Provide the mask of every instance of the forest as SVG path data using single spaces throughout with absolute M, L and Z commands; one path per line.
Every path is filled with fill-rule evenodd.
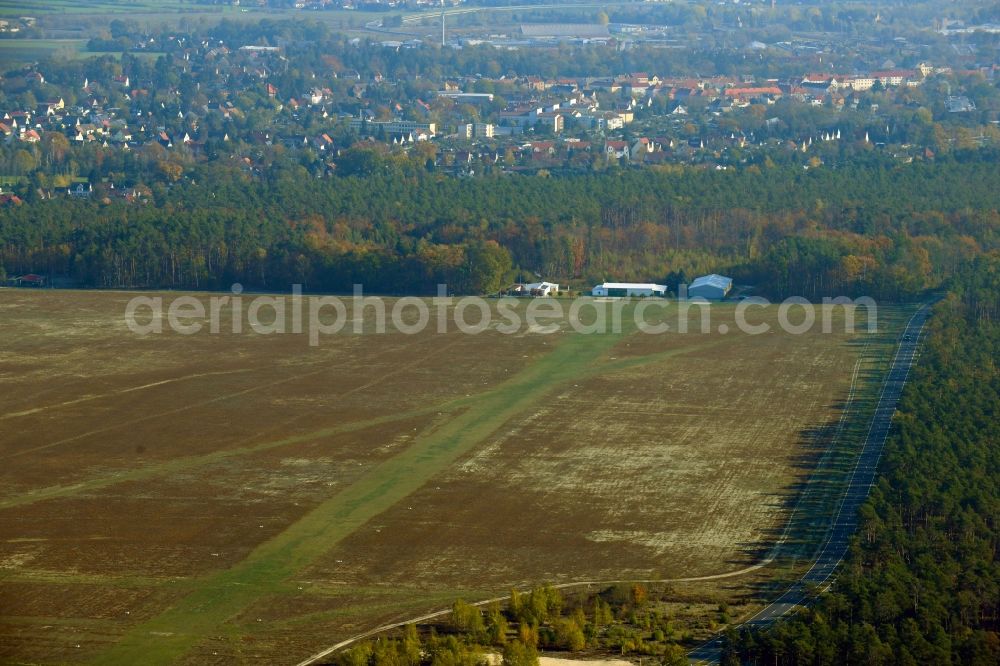
M 960 664 L 967 666 L 991 666 L 1000 662 L 1000 564 L 996 555 L 1000 546 L 1000 452 L 1000 374 L 995 363 L 1000 356 L 1000 260 L 995 256 L 977 259 L 951 279 L 948 297 L 934 308 L 922 354 L 904 394 L 881 467 L 881 476 L 862 511 L 861 524 L 835 585 L 808 610 L 764 633 L 732 633 L 724 664 L 777 664 L 790 666 Z
M 371 293 L 430 293 L 442 282 L 458 293 L 491 293 L 520 276 L 538 274 L 580 290 L 604 279 L 667 280 L 671 287 L 699 273 L 726 272 L 769 296 L 800 295 L 810 298 L 862 294 L 895 301 L 938 286 L 962 264 L 1000 247 L 996 192 L 1000 189 L 995 150 L 960 151 L 939 160 L 900 165 L 877 156 L 835 169 L 802 170 L 800 166 L 773 164 L 721 172 L 677 165 L 559 176 L 504 174 L 460 180 L 428 170 L 419 159 L 361 146 L 341 155 L 337 177 L 316 180 L 293 156 L 274 149 L 267 171 L 258 175 L 235 162 L 194 166 L 190 179 L 131 188 L 134 195 L 124 199 L 99 185 L 90 197 L 39 198 L 32 189 L 23 204 L 0 208 L 0 267 L 8 276 L 36 271 L 80 286 L 130 288 L 226 288 L 235 281 L 253 288 L 287 290 L 295 282 L 312 291 L 348 292 L 358 282 Z M 133 169 L 156 168 L 140 155 L 127 155 Z

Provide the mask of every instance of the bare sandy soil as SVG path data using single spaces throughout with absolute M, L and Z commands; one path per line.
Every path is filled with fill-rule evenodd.
M 623 660 L 586 660 L 570 659 L 541 656 L 539 659 L 539 666 L 632 666 L 631 662 Z M 497 666 L 503 661 L 501 655 L 495 654 L 486 655 L 492 665 Z

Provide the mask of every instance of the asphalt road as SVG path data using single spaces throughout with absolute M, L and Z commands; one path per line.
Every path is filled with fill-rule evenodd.
M 806 605 L 810 598 L 809 590 L 826 584 L 846 554 L 850 539 L 857 527 L 859 509 L 866 499 L 874 482 L 884 445 L 899 398 L 915 358 L 921 332 L 930 312 L 930 305 L 924 305 L 911 317 L 904 331 L 890 370 L 882 389 L 863 447 L 850 476 L 847 489 L 828 532 L 827 539 L 810 569 L 778 598 L 741 626 L 756 628 L 768 627 L 797 607 Z M 688 654 L 691 664 L 717 664 L 720 660 L 724 637 L 718 636 Z

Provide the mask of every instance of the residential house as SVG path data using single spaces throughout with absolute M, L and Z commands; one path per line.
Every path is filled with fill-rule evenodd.
M 605 143 L 605 154 L 608 159 L 624 159 L 628 160 L 630 157 L 630 148 L 628 142 L 617 140 L 607 140 Z
M 656 142 L 644 137 L 640 137 L 631 145 L 629 155 L 633 159 L 649 155 L 659 151 L 660 147 Z

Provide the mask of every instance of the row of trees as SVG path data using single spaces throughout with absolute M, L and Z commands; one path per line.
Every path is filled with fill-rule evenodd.
M 956 275 L 947 298 L 936 307 L 922 355 L 902 398 L 895 430 L 887 441 L 882 475 L 863 509 L 859 528 L 834 589 L 804 613 L 761 634 L 747 632 L 733 637 L 724 664 L 780 664 L 797 666 L 919 664 L 985 666 L 1000 663 L 1000 523 L 1000 420 L 1000 374 L 995 363 L 1000 356 L 1000 255 L 979 258 Z

